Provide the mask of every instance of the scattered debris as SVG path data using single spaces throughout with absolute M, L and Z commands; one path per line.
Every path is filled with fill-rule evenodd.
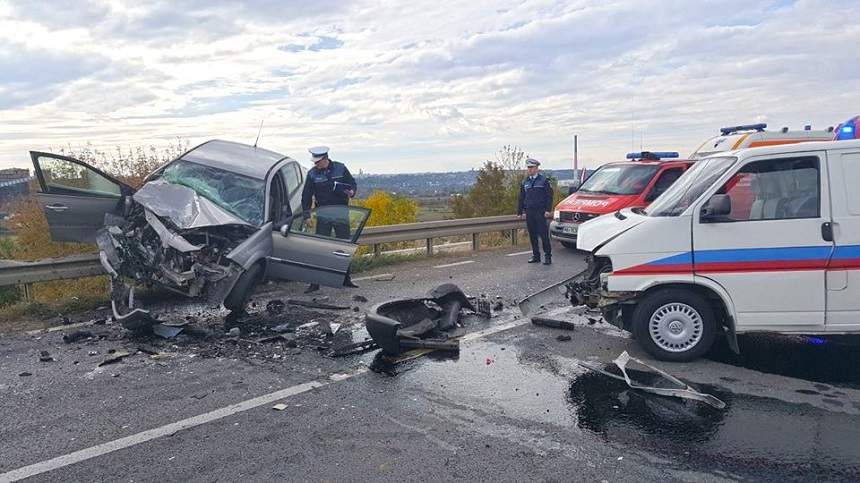
M 494 361 L 491 357 L 487 357 L 485 360 L 485 363 L 486 365 L 490 365 L 494 363 Z
M 361 295 L 354 295 L 352 298 L 353 301 L 363 303 L 368 302 L 368 299 L 365 297 Z
M 200 393 L 192 395 L 191 397 L 198 400 L 201 400 L 209 395 L 208 391 L 203 393 Z
M 115 351 L 112 355 L 98 364 L 98 367 L 100 367 L 116 363 L 121 361 L 125 358 L 131 355 L 131 353 L 123 351 Z
M 295 337 L 290 335 L 279 334 L 273 336 L 261 338 L 256 340 L 257 343 L 272 343 L 281 342 L 285 343 L 290 347 L 297 347 Z
M 501 301 L 497 301 L 493 307 L 493 311 L 496 312 L 501 312 L 504 308 L 504 303 Z
M 167 339 L 171 339 L 182 333 L 185 327 L 170 325 L 166 325 L 162 323 L 157 323 L 152 326 L 152 332 L 160 337 Z
M 395 274 L 390 274 L 386 276 L 382 276 L 374 278 L 373 279 L 374 282 L 383 282 L 392 281 L 396 278 Z
M 149 346 L 143 345 L 137 346 L 137 350 L 142 353 L 149 355 L 159 355 L 159 352 L 154 348 Z
M 631 388 L 663 396 L 676 397 L 699 401 L 721 410 L 726 406 L 724 402 L 712 395 L 698 392 L 686 383 L 667 373 L 638 359 L 632 357 L 624 350 L 613 362 L 621 370 L 622 376 L 616 375 L 585 361 L 576 361 L 579 365 L 593 371 L 612 378 L 623 381 Z M 676 387 L 672 388 L 664 387 L 645 386 L 633 382 L 627 372 L 627 366 L 630 361 L 637 363 L 652 371 Z
M 348 306 L 342 306 L 323 303 L 315 301 L 309 301 L 294 299 L 288 299 L 287 304 L 326 310 L 348 310 L 351 308 Z
M 275 332 L 282 333 L 290 333 L 295 331 L 295 330 L 289 323 L 285 323 L 276 326 L 271 329 Z
M 237 338 L 240 336 L 241 332 L 239 328 L 238 327 L 234 327 L 227 331 L 226 335 L 229 337 Z
M 475 310 L 474 306 L 457 286 L 449 283 L 441 285 L 430 291 L 429 296 L 424 298 L 394 300 L 374 306 L 365 316 L 367 331 L 386 355 L 397 355 L 408 349 L 418 348 L 459 352 L 459 342 L 450 340 L 448 332 L 457 328 L 462 308 Z
M 572 340 L 572 336 L 563 334 L 556 337 L 556 340 L 560 342 L 566 342 Z
M 93 351 L 89 351 L 88 354 L 89 356 L 93 356 L 98 355 L 98 351 L 92 350 Z
M 542 326 L 567 330 L 571 330 L 571 331 L 575 329 L 575 324 L 570 322 L 542 317 L 532 317 L 531 320 L 532 324 Z
M 477 315 L 487 318 L 492 317 L 492 311 L 491 304 L 489 300 L 485 294 L 481 294 L 481 296 L 477 299 L 475 311 Z
M 44 350 L 40 352 L 40 356 L 39 358 L 40 362 L 52 362 L 56 360 L 51 356 L 49 352 Z
M 589 317 L 587 318 L 589 326 L 590 325 L 594 325 L 599 322 L 599 320 L 595 318 Z
M 32 373 L 28 372 L 21 372 L 20 374 L 19 372 L 19 377 L 27 377 L 32 376 Z
M 83 339 L 87 339 L 93 337 L 92 333 L 88 331 L 78 330 L 80 331 L 75 331 L 68 334 L 63 334 L 63 339 L 64 343 L 69 344 L 76 342 Z
M 378 348 L 377 344 L 371 339 L 363 341 L 347 344 L 334 349 L 331 354 L 332 357 L 340 357 L 357 354 Z
M 278 315 L 284 312 L 286 305 L 283 301 L 275 299 L 277 300 L 272 300 L 268 302 L 265 309 L 268 314 L 273 315 Z
M 274 410 L 281 411 L 283 411 L 289 407 L 286 404 L 280 403 L 275 405 L 271 408 Z

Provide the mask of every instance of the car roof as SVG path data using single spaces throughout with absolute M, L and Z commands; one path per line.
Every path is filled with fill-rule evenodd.
M 196 147 L 184 154 L 180 159 L 187 161 L 228 171 L 253 178 L 265 180 L 272 167 L 282 160 L 290 158 L 282 154 L 265 149 L 235 142 L 219 140 L 211 140 Z
M 742 154 L 749 156 L 753 156 L 775 154 L 782 154 L 798 152 L 819 151 L 833 149 L 855 149 L 860 148 L 860 140 L 850 140 L 846 141 L 835 141 L 807 142 L 765 147 L 748 148 L 714 154 L 710 157 L 729 156 L 736 156 Z

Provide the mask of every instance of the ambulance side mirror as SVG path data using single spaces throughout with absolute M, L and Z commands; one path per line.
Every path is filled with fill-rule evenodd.
M 726 221 L 725 219 L 731 212 L 731 199 L 728 195 L 722 194 L 716 194 L 709 199 L 702 208 L 700 219 L 702 223 Z

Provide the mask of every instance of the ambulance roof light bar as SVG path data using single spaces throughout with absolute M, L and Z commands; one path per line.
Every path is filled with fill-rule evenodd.
M 659 160 L 665 158 L 679 158 L 679 152 L 655 152 L 643 151 L 641 152 L 637 152 L 627 153 L 626 159 L 641 160 Z
M 764 131 L 767 126 L 767 123 L 759 123 L 757 124 L 743 125 L 727 127 L 720 128 L 720 133 L 725 136 L 742 131 L 757 131 L 759 132 Z

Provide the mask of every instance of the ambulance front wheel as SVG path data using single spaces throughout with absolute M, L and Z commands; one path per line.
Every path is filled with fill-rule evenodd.
M 654 357 L 661 360 L 681 362 L 693 360 L 703 355 L 712 347 L 716 334 L 716 320 L 712 309 L 707 300 L 691 290 L 679 288 L 656 289 L 644 296 L 637 305 L 633 314 L 633 332 L 640 345 Z

